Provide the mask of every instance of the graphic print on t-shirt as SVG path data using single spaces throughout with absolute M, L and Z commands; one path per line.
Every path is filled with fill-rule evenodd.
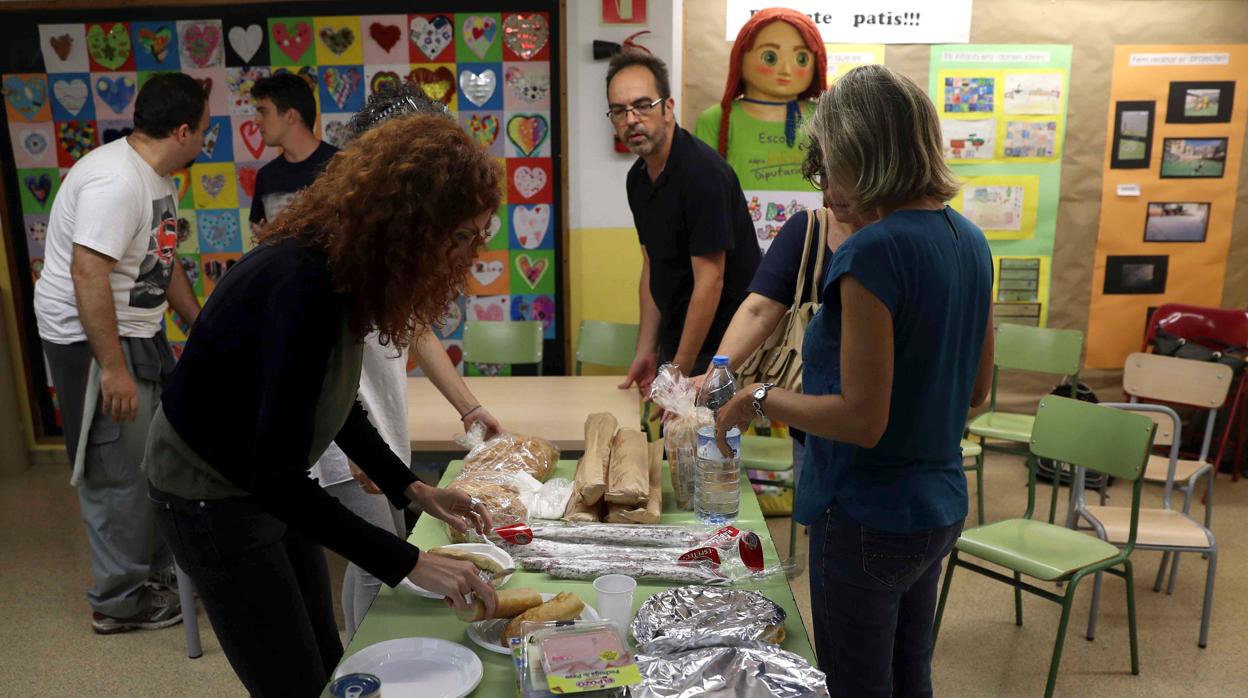
M 175 202 L 170 195 L 152 201 L 152 229 L 147 253 L 141 265 L 133 288 L 130 295 L 130 306 L 138 308 L 155 308 L 165 302 L 167 289 L 170 283 L 177 243 L 177 223 Z
M 276 220 L 281 213 L 294 199 L 297 192 L 277 192 L 266 194 L 262 197 L 265 219 L 271 223 Z

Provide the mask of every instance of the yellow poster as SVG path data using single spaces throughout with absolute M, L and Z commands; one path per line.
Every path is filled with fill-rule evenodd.
M 1151 309 L 1168 302 L 1217 307 L 1221 304 L 1248 109 L 1248 98 L 1242 85 L 1236 100 L 1236 83 L 1248 83 L 1248 45 L 1194 45 L 1190 46 L 1117 46 L 1115 52 L 1109 109 L 1101 213 L 1091 293 L 1086 365 L 1092 368 L 1120 368 L 1129 353 L 1141 350 Z
M 855 67 L 873 64 L 884 64 L 884 44 L 825 44 L 827 56 L 827 82 L 829 86 L 839 77 Z
M 960 177 L 962 189 L 948 204 L 978 225 L 989 240 L 1025 240 L 1034 238 L 1035 234 L 1040 184 L 1038 175 L 989 175 Z

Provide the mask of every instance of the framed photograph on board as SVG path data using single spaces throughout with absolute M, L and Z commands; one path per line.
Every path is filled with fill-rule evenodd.
M 1171 82 L 1167 106 L 1166 123 L 1230 123 L 1235 89 L 1235 82 Z
M 1150 101 L 1122 101 L 1115 104 L 1114 136 L 1111 157 L 1111 169 L 1146 169 L 1150 167 L 1155 107 L 1155 103 Z
M 1163 155 L 1160 173 L 1160 178 L 1220 178 L 1224 176 L 1228 138 L 1166 138 L 1163 142 Z
M 1209 202 L 1150 202 L 1148 206 L 1144 237 L 1144 242 L 1205 242 L 1211 205 Z
M 1106 268 L 1103 292 L 1106 295 L 1142 295 L 1161 294 L 1165 292 L 1167 278 L 1169 257 L 1165 255 L 1109 255 L 1106 259 Z

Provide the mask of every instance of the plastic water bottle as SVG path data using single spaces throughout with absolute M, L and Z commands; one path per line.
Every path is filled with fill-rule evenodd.
M 725 436 L 734 453 L 725 455 L 720 452 L 716 438 L 714 418 L 718 411 L 736 392 L 736 382 L 728 367 L 728 356 L 717 355 L 713 359 L 711 372 L 699 392 L 697 406 L 709 408 L 711 422 L 700 424 L 697 431 L 697 444 L 695 464 L 694 509 L 699 520 L 706 524 L 720 525 L 734 521 L 739 510 L 740 465 L 739 461 L 740 431 L 734 426 Z

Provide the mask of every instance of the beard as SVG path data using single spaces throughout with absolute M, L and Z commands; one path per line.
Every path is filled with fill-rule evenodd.
M 645 157 L 650 155 L 657 151 L 663 146 L 666 133 L 665 129 L 656 134 L 652 133 L 647 130 L 638 128 L 626 132 L 624 143 L 631 153 L 639 157 Z M 635 142 L 631 139 L 635 135 L 640 135 L 644 138 L 639 142 Z

